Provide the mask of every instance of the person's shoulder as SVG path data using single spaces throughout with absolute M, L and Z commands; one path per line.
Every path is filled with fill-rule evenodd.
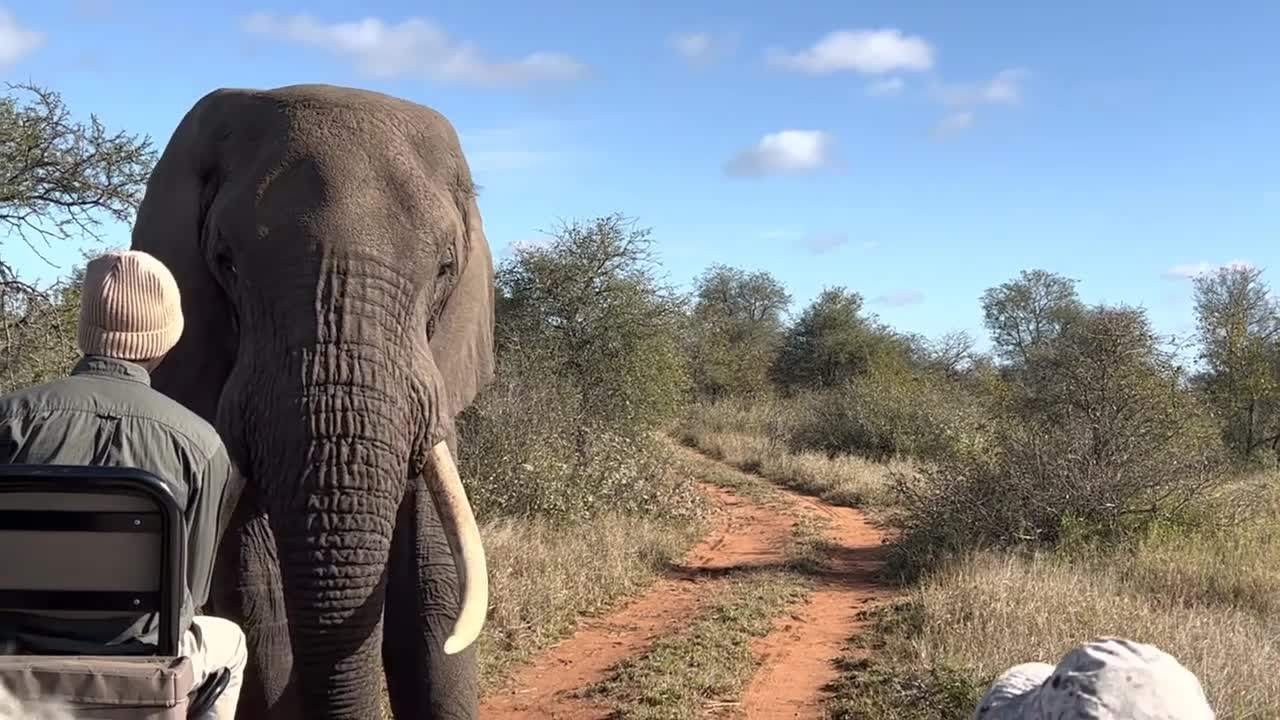
M 24 411 L 39 406 L 47 406 L 51 400 L 71 395 L 73 391 L 71 377 L 63 377 L 39 384 L 14 390 L 0 395 L 0 414 L 10 414 Z
M 206 455 L 212 455 L 222 448 L 223 444 L 220 436 L 211 423 L 169 396 L 153 388 L 148 388 L 145 403 L 148 416 L 166 425 L 185 436 Z
M 181 427 L 193 436 L 207 440 L 214 440 L 219 437 L 217 431 L 209 421 L 171 397 L 150 387 L 150 402 L 158 413 L 168 421 Z

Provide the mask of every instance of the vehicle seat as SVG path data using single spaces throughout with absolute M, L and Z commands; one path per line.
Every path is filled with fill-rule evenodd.
M 0 681 L 21 701 L 58 701 L 80 720 L 176 720 L 211 717 L 211 706 L 231 678 L 226 670 L 213 675 L 200 688 L 194 687 L 192 663 L 179 654 L 179 622 L 185 584 L 186 534 L 182 511 L 167 486 L 152 474 L 133 469 L 66 466 L 0 465 L 0 611 L 28 613 L 43 618 L 137 618 L 146 613 L 159 613 L 159 643 L 146 654 L 58 655 L 0 654 Z M 0 648 L 0 653 L 22 653 L 21 648 Z

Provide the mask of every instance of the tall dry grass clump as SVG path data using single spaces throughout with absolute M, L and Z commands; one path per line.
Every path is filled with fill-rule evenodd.
M 573 388 L 537 368 L 511 363 L 462 419 L 460 467 L 482 526 L 482 534 L 489 562 L 492 604 L 480 643 L 481 680 L 488 686 L 500 680 L 510 668 L 571 631 L 578 617 L 601 611 L 651 580 L 692 545 L 699 533 L 704 506 L 690 479 L 672 461 L 669 443 L 640 433 L 625 435 L 574 411 Z M 591 432 L 585 443 L 581 434 L 584 428 Z
M 651 517 L 611 514 L 574 524 L 553 523 L 544 519 L 496 519 L 481 526 L 489 567 L 493 602 L 480 643 L 481 676 L 486 685 L 501 677 L 508 668 L 572 630 L 578 616 L 595 614 L 637 590 L 683 554 L 699 534 L 700 527 L 694 523 L 675 523 Z
M 831 455 L 814 451 L 793 451 L 791 439 L 796 427 L 804 422 L 805 407 L 793 401 L 767 396 L 753 400 L 733 399 L 695 404 L 675 428 L 674 434 L 684 443 L 744 471 L 756 473 L 770 480 L 799 491 L 817 496 L 835 504 L 867 508 L 880 507 L 889 501 L 893 473 L 907 471 L 913 466 L 905 460 L 877 462 L 853 455 Z
M 832 704 L 836 719 L 886 716 L 967 720 L 979 696 L 995 675 L 1016 664 L 1032 661 L 1054 662 L 1070 647 L 1101 635 L 1121 636 L 1153 644 L 1174 655 L 1200 678 L 1220 719 L 1280 717 L 1280 675 L 1274 671 L 1280 659 L 1280 538 L 1274 530 L 1280 522 L 1280 474 L 1271 472 L 1240 477 L 1196 506 L 1204 521 L 1195 526 L 1156 525 L 1130 543 L 1116 544 L 1092 534 L 1068 536 L 1053 550 L 1012 549 L 955 553 L 914 587 L 900 604 L 881 614 L 875 637 L 880 645 L 870 666 L 856 668 L 844 679 L 842 693 Z
M 1028 661 L 1054 662 L 1072 646 L 1102 635 L 1122 636 L 1155 645 L 1174 655 L 1199 677 L 1221 718 L 1280 717 L 1280 617 L 1228 599 L 1212 587 L 1213 579 L 1191 592 L 1172 597 L 1143 587 L 1126 575 L 1133 566 L 1154 562 L 1152 558 L 1103 556 L 1088 564 L 1075 564 L 1055 556 L 982 553 L 954 562 L 924 582 L 912 595 L 910 614 L 913 629 L 896 640 L 899 663 L 964 668 L 980 684 L 1007 668 Z

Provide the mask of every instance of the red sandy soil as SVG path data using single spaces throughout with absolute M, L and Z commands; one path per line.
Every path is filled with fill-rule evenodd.
M 873 574 L 883 561 L 883 531 L 872 525 L 863 514 L 852 508 L 831 506 L 812 498 L 788 492 L 802 511 L 828 517 L 826 536 L 831 545 L 814 591 L 800 607 L 777 621 L 773 632 L 753 645 L 753 650 L 762 662 L 742 698 L 741 717 L 759 719 L 821 718 L 825 686 L 837 678 L 837 670 L 832 661 L 843 654 L 848 640 L 860 629 L 859 612 L 889 597 L 890 591 L 874 579 Z
M 641 654 L 657 639 L 683 627 L 714 594 L 711 587 L 726 570 L 783 563 L 795 518 L 791 515 L 750 501 L 722 488 L 706 485 L 699 487 L 715 504 L 710 532 L 667 577 L 605 616 L 583 619 L 575 633 L 514 673 L 507 683 L 482 701 L 480 717 L 496 720 L 511 718 L 549 718 L 557 720 L 607 720 L 612 709 L 571 695 L 605 678 L 609 669 L 623 659 Z M 822 687 L 837 676 L 832 661 L 842 654 L 847 639 L 859 629 L 855 614 L 888 593 L 869 577 L 881 560 L 882 534 L 857 510 L 832 506 L 785 490 L 783 495 L 803 513 L 825 515 L 829 522 L 825 533 L 833 545 L 813 593 L 752 647 L 762 662 L 734 715 L 747 718 L 821 718 Z

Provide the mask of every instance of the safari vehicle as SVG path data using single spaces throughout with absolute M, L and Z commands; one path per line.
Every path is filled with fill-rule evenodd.
M 180 610 L 185 587 L 186 535 L 182 512 L 169 488 L 157 477 L 142 470 L 78 466 L 0 465 L 0 610 L 70 618 L 118 617 L 133 618 L 157 612 L 160 637 L 153 653 L 144 655 L 23 655 L 20 648 L 0 648 L 0 661 L 0 680 L 18 700 L 59 702 L 79 720 L 171 720 L 212 717 L 212 706 L 231 678 L 227 670 L 212 674 L 200 687 L 194 687 L 191 660 L 180 655 Z

